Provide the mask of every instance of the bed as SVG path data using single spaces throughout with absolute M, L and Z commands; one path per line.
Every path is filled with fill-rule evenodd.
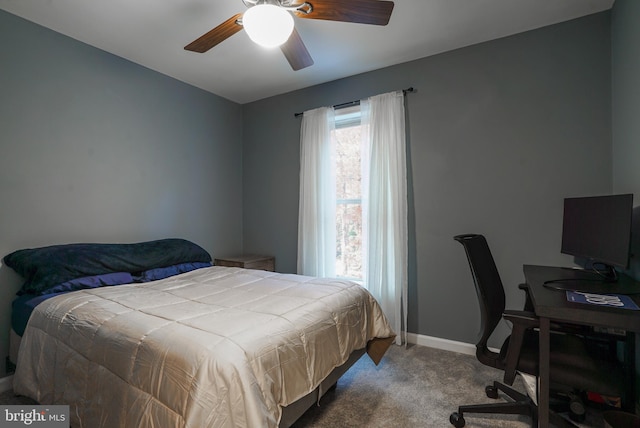
M 14 380 L 14 391 L 44 404 L 70 404 L 71 425 L 81 427 L 224 427 L 228 426 L 267 427 L 289 426 L 333 384 L 365 351 L 377 364 L 393 340 L 394 334 L 375 299 L 362 287 L 354 282 L 209 265 L 211 258 L 207 253 L 197 260 L 162 261 L 166 266 L 118 260 L 109 270 L 131 271 L 133 282 L 76 288 L 48 293 L 51 287 L 32 292 L 32 272 L 17 265 L 11 256 L 5 257 L 5 263 L 26 277 L 21 295 L 51 295 L 35 305 L 22 335 Z M 140 273 L 181 265 L 198 262 L 197 267 L 179 269 L 170 277 L 163 274 L 140 279 Z M 86 269 L 84 264 L 71 275 L 92 278 L 114 272 L 102 273 L 104 262 L 95 269 Z M 55 279 L 54 287 L 69 281 L 67 277 Z M 196 245 L 180 239 L 179 246 Z

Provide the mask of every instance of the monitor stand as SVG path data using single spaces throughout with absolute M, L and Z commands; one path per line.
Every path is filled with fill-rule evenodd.
M 632 278 L 624 274 L 617 274 L 616 280 L 609 277 L 604 277 L 593 271 L 575 268 L 568 268 L 564 267 L 557 269 L 557 277 L 544 283 L 545 287 L 559 290 L 576 291 L 599 294 L 621 294 L 625 295 L 640 294 L 640 282 L 636 281 Z

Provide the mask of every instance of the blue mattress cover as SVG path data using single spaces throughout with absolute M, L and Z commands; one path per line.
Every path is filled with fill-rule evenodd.
M 36 306 L 45 300 L 58 295 L 68 293 L 69 291 L 65 292 L 61 292 L 35 296 L 30 294 L 25 294 L 20 296 L 12 302 L 12 309 L 11 322 L 12 328 L 19 336 L 23 336 L 27 323 L 32 312 Z

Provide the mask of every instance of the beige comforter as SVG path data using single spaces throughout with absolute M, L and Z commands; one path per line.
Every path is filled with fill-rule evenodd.
M 365 289 L 351 282 L 224 267 L 210 267 L 154 282 L 79 291 L 47 300 L 38 306 L 32 315 L 22 341 L 14 381 L 15 392 L 33 398 L 43 404 L 69 404 L 73 427 L 85 427 L 275 427 L 279 422 L 282 408 L 312 391 L 331 370 L 345 362 L 353 350 L 364 348 L 371 339 L 391 337 L 393 333 L 376 301 Z

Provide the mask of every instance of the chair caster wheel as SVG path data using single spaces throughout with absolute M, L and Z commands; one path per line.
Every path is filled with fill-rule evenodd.
M 586 409 L 584 404 L 582 400 L 578 397 L 575 396 L 571 398 L 569 405 L 569 416 L 572 421 L 580 423 L 586 419 Z
M 500 397 L 499 396 L 498 390 L 495 386 L 491 385 L 485 387 L 485 392 L 488 398 L 496 399 Z
M 456 412 L 455 412 L 450 415 L 450 423 L 457 428 L 461 428 L 465 426 L 465 421 L 464 417 L 460 414 Z

